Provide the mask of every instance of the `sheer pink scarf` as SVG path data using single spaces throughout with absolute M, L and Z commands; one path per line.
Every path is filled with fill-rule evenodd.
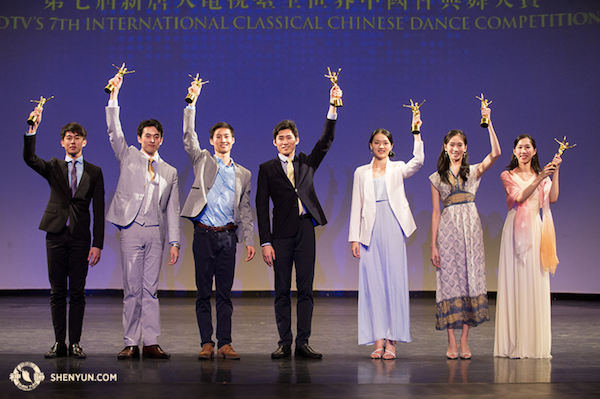
M 516 206 L 516 211 L 514 229 L 514 246 L 516 255 L 523 260 L 527 251 L 532 248 L 532 228 L 529 214 L 528 199 L 521 203 L 516 202 L 516 198 L 523 190 L 514 179 L 513 175 L 505 170 L 501 175 L 501 180 L 506 192 L 506 200 L 509 210 Z M 543 215 L 540 251 L 540 256 L 543 269 L 550 272 L 554 275 L 557 266 L 559 262 L 556 252 L 556 245 L 555 230 L 552 215 L 549 204 L 549 194 L 551 186 L 551 181 L 549 177 L 546 177 L 537 188 L 539 197 L 542 203 Z

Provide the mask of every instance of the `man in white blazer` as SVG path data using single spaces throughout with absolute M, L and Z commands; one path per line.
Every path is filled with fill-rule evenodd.
M 120 229 L 120 244 L 123 273 L 124 295 L 123 323 L 125 348 L 118 354 L 118 359 L 139 358 L 139 344 L 143 341 L 143 356 L 153 358 L 170 358 L 169 354 L 163 351 L 158 344 L 157 338 L 160 334 L 160 314 L 157 293 L 165 239 L 167 234 L 171 245 L 169 265 L 173 265 L 178 260 L 180 234 L 178 181 L 177 170 L 159 157 L 158 150 L 163 140 L 163 129 L 161 123 L 153 119 L 141 122 L 137 129 L 138 141 L 141 145 L 141 149 L 127 145 L 119 118 L 118 94 L 124 78 L 118 74 L 109 81 L 116 87 L 111 93 L 109 103 L 106 109 L 106 117 L 110 142 L 120 166 L 120 175 L 116 191 L 106 217 Z
M 195 127 L 196 102 L 202 86 L 193 82 L 188 90 L 194 101 L 184 110 L 183 137 L 184 146 L 193 166 L 195 179 L 180 216 L 188 218 L 194 223 L 194 236 L 193 247 L 197 292 L 196 313 L 201 339 L 202 350 L 198 355 L 199 360 L 213 358 L 215 344 L 212 339 L 213 331 L 210 299 L 212 294 L 213 278 L 215 282 L 215 299 L 217 318 L 216 336 L 218 343 L 218 354 L 228 359 L 239 359 L 240 355 L 235 352 L 231 344 L 231 320 L 233 309 L 231 299 L 231 291 L 234 279 L 236 248 L 237 242 L 244 242 L 248 251 L 246 261 L 251 260 L 255 255 L 252 215 L 249 197 L 251 186 L 251 172 L 234 162 L 231 156 L 232 147 L 235 142 L 233 127 L 224 122 L 216 123 L 210 130 L 210 143 L 214 148 L 214 157 L 207 149 L 201 149 Z

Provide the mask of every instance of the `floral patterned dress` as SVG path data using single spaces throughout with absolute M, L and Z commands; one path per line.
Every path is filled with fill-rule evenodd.
M 449 172 L 450 184 L 442 183 L 437 171 L 429 177 L 432 184 L 438 191 L 444 207 L 441 213 L 438 231 L 437 246 L 439 253 L 441 267 L 436 269 L 436 329 L 459 328 L 466 324 L 472 327 L 489 320 L 489 314 L 485 270 L 485 260 L 482 227 L 474 200 L 480 181 L 477 177 L 477 165 L 470 165 L 470 173 L 466 182 Z

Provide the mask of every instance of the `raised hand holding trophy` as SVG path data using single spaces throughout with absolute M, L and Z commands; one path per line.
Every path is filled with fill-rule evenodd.
M 481 108 L 488 108 L 488 106 L 493 102 L 484 98 L 483 92 L 482 94 L 481 92 L 481 97 L 475 97 L 480 100 L 481 104 Z M 480 125 L 483 128 L 487 128 L 489 125 L 489 118 L 486 116 L 482 116 L 481 120 Z
M 40 96 L 40 100 L 30 100 L 30 102 L 35 102 L 39 104 L 35 107 L 42 112 L 43 108 L 44 104 L 49 100 L 53 98 L 54 98 L 54 96 L 48 97 L 50 98 L 45 98 L 42 96 Z M 28 125 L 33 126 L 36 124 L 38 118 L 37 115 L 30 115 L 30 116 L 27 120 Z
M 566 141 L 566 137 L 565 135 L 562 142 L 558 141 L 556 138 L 554 139 L 558 144 L 559 142 L 559 149 L 557 153 L 558 156 L 561 157 L 565 150 L 575 147 L 578 144 L 569 145 L 569 142 Z
M 118 68 L 118 75 L 122 77 L 126 74 L 132 73 L 136 71 L 134 70 L 129 71 L 125 66 L 124 62 L 120 68 L 113 64 L 112 65 L 116 68 Z M 107 94 L 111 94 L 115 87 L 112 83 L 109 82 L 105 87 L 104 89 Z
M 189 75 L 194 81 L 194 82 L 197 86 L 201 88 L 203 85 L 209 83 L 209 81 L 203 81 L 202 78 L 199 78 L 199 73 L 197 73 L 196 77 L 193 77 L 190 73 Z M 186 96 L 184 100 L 188 103 L 193 103 L 197 96 L 198 95 L 194 93 L 190 91 Z
M 328 75 L 323 75 L 327 78 L 329 78 L 332 85 L 333 86 L 337 85 L 338 78 L 341 71 L 341 68 L 339 68 L 337 73 L 333 72 L 333 74 L 328 66 Z M 336 107 L 342 107 L 343 103 L 341 98 L 334 98 L 334 99 L 331 105 L 335 106 Z
M 413 115 L 413 120 L 416 116 L 420 115 L 420 111 L 419 109 L 423 104 L 426 100 L 423 100 L 419 106 L 419 102 L 415 103 L 411 98 L 410 100 L 411 104 L 409 105 L 405 105 L 403 104 L 404 107 L 411 108 Z M 420 134 L 420 124 L 418 123 L 413 123 L 412 126 L 412 133 L 416 135 L 416 134 Z

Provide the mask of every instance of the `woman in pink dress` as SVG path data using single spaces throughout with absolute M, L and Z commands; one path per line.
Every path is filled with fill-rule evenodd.
M 531 136 L 524 134 L 515 139 L 512 159 L 506 171 L 501 174 L 502 183 L 506 191 L 507 204 L 509 209 L 502 234 L 499 267 L 494 356 L 514 358 L 551 358 L 551 319 L 549 274 L 554 273 L 557 263 L 554 228 L 550 211 L 549 204 L 557 202 L 559 191 L 558 177 L 561 158 L 557 155 L 542 169 L 539 164 L 535 141 Z M 543 223 L 539 211 L 543 207 Z

